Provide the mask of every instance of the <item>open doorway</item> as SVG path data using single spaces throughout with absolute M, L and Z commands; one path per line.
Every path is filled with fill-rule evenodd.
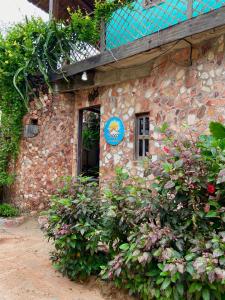
M 78 151 L 78 174 L 80 175 L 89 176 L 97 179 L 99 176 L 99 166 L 100 144 L 100 105 L 80 110 L 79 117 L 79 124 Z

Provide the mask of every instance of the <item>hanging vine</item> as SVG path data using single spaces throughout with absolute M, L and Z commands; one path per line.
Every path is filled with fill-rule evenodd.
M 100 38 L 101 22 L 102 19 L 107 22 L 115 10 L 131 3 L 131 0 L 100 1 L 96 0 L 94 13 L 90 16 L 78 10 L 74 12 L 70 12 L 70 22 L 57 22 L 53 20 L 47 23 L 40 19 L 33 18 L 25 21 L 10 28 L 5 36 L 0 33 L 0 109 L 1 113 L 0 136 L 0 186 L 12 184 L 13 180 L 13 174 L 8 173 L 9 162 L 16 159 L 19 149 L 19 145 L 22 128 L 22 118 L 29 109 L 29 101 L 39 96 L 39 91 L 46 85 L 51 91 L 51 86 L 49 76 L 51 72 L 58 73 L 62 73 L 62 69 L 58 66 L 65 60 L 73 63 L 71 55 L 71 51 L 83 51 L 78 44 L 82 42 L 95 46 L 98 42 Z

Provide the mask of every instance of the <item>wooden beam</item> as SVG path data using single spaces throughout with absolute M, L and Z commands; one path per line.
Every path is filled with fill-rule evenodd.
M 82 156 L 83 152 L 82 142 L 82 137 L 83 121 L 83 110 L 79 110 L 78 115 L 79 113 L 78 120 L 78 141 L 77 145 L 78 149 L 77 154 L 76 160 L 77 158 L 77 175 L 80 175 L 82 171 Z
M 95 72 L 91 71 L 90 71 L 86 74 L 88 75 L 88 79 L 87 81 L 83 81 L 81 78 L 82 74 L 79 74 L 69 78 L 68 81 L 65 81 L 65 79 L 60 80 L 54 83 L 53 86 L 53 90 L 55 93 L 64 92 L 69 92 L 82 89 L 87 89 L 87 88 L 95 86 L 94 81 Z
M 96 87 L 111 85 L 122 82 L 130 80 L 134 80 L 134 79 L 146 77 L 150 75 L 152 70 L 153 65 L 154 61 L 150 61 L 145 63 L 138 66 L 116 69 L 106 72 L 96 72 L 95 75 L 94 79 L 94 83 Z
M 63 68 L 66 76 L 72 76 L 81 72 L 93 69 L 98 67 L 104 65 L 129 57 L 133 56 L 140 53 L 150 50 L 168 43 L 188 37 L 195 34 L 199 33 L 221 26 L 225 24 L 225 7 L 221 8 L 213 11 L 206 14 L 201 15 L 195 18 L 188 20 L 184 22 L 161 31 L 137 40 L 131 43 L 122 46 L 112 50 L 113 51 L 106 51 L 101 54 L 77 63 L 69 65 Z M 51 80 L 54 81 L 61 79 L 64 76 L 60 75 L 55 74 L 51 75 Z
M 100 51 L 103 52 L 106 50 L 106 24 L 104 20 L 102 18 L 101 23 L 101 29 L 100 44 Z
M 59 17 L 59 0 L 49 0 L 49 20 L 52 20 L 53 18 L 58 19 Z
M 78 0 L 77 2 L 79 7 L 83 9 L 84 10 L 85 10 L 89 13 L 93 11 L 94 5 L 93 7 L 93 2 L 91 1 Z
M 92 79 L 87 82 L 80 80 L 80 75 L 75 76 L 68 82 L 63 81 L 65 80 L 60 80 L 53 84 L 53 91 L 56 93 L 62 93 L 74 91 L 78 90 L 82 90 L 90 88 L 106 86 L 111 85 L 129 80 L 132 80 L 149 76 L 151 73 L 153 65 L 153 61 L 150 61 L 138 66 L 112 70 L 110 71 L 96 71 L 95 73 L 91 72 Z M 90 77 L 90 75 L 87 76 Z
M 54 0 L 49 0 L 49 20 L 52 20 L 53 18 L 53 10 Z

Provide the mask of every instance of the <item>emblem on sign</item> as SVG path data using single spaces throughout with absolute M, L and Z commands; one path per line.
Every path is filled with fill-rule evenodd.
M 121 119 L 117 117 L 111 117 L 106 123 L 104 129 L 104 134 L 106 142 L 111 145 L 118 145 L 123 139 L 125 134 L 125 130 L 124 125 Z

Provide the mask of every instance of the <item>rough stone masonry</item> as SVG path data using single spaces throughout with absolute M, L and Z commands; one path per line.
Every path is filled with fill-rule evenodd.
M 171 128 L 179 131 L 183 124 L 189 125 L 190 129 L 203 133 L 211 120 L 225 121 L 225 79 L 224 34 L 216 38 L 194 45 L 190 61 L 190 46 L 164 55 L 155 60 L 153 69 L 150 76 L 110 86 L 100 88 L 98 97 L 90 103 L 88 97 L 91 90 L 84 90 L 71 94 L 45 96 L 41 99 L 34 101 L 30 113 L 24 118 L 24 124 L 29 123 L 31 118 L 38 118 L 39 134 L 33 138 L 22 138 L 20 154 L 16 163 L 11 167 L 17 175 L 14 185 L 11 187 L 9 197 L 15 204 L 23 209 L 42 209 L 47 205 L 49 198 L 56 188 L 56 181 L 63 175 L 76 175 L 78 146 L 78 115 L 80 109 L 101 104 L 100 170 L 100 182 L 111 180 L 116 166 L 122 166 L 132 175 L 143 176 L 143 162 L 135 160 L 135 115 L 141 113 L 149 113 L 150 121 L 150 152 L 156 160 L 160 145 L 159 141 L 160 137 L 155 131 L 155 127 L 167 122 Z M 126 134 L 122 143 L 115 147 L 106 144 L 103 135 L 104 124 L 112 116 L 120 117 L 125 124 Z M 41 101 L 42 105 L 37 106 Z

